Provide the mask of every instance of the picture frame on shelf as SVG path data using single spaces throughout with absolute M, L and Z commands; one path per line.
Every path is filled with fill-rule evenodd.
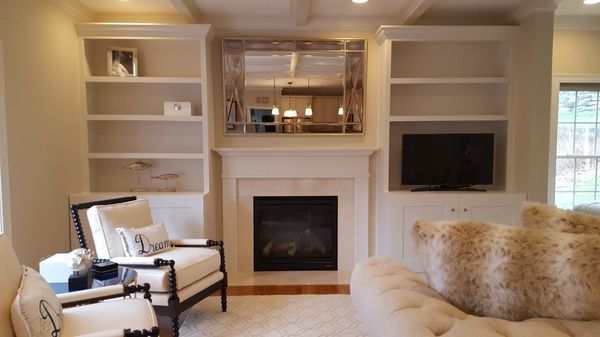
M 107 53 L 107 65 L 108 75 L 111 76 L 130 77 L 134 77 L 138 76 L 137 65 L 137 48 L 110 47 Z

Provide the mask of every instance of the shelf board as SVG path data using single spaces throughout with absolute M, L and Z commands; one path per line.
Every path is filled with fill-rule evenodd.
M 105 114 L 91 114 L 87 116 L 87 120 L 90 121 L 145 121 L 168 122 L 204 122 L 205 120 L 204 116 L 176 116 L 154 115 L 127 115 Z
M 144 83 L 185 84 L 200 84 L 203 82 L 201 77 L 129 77 L 107 76 L 89 76 L 84 80 L 88 83 Z
M 445 77 L 443 78 L 391 78 L 389 81 L 390 84 L 505 84 L 509 82 L 508 77 Z
M 509 116 L 503 115 L 441 115 L 432 115 L 430 116 L 389 116 L 389 122 L 418 122 L 425 121 L 423 122 L 440 121 L 507 121 Z
M 89 153 L 88 156 L 89 159 L 204 159 L 205 155 L 202 153 Z

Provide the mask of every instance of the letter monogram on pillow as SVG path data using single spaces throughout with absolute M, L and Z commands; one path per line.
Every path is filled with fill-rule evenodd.
M 157 222 L 149 226 L 138 228 L 125 228 L 121 227 L 116 229 L 121 236 L 124 249 L 127 256 L 132 256 L 136 257 L 143 256 L 150 256 L 171 249 L 169 238 L 163 223 L 161 222 Z

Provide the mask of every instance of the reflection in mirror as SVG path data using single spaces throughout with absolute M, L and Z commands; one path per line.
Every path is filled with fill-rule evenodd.
M 225 134 L 305 134 L 316 133 L 359 134 L 363 133 L 364 113 L 364 82 L 366 58 L 365 52 L 366 42 L 361 40 L 290 41 L 279 40 L 257 40 L 223 39 L 223 71 L 225 102 Z

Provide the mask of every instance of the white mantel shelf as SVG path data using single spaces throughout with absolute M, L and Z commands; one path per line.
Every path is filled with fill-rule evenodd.
M 252 216 L 247 210 L 251 209 L 247 195 L 260 195 L 264 193 L 287 195 L 291 193 L 301 193 L 305 195 L 333 195 L 340 192 L 339 186 L 350 186 L 350 199 L 340 196 L 345 200 L 338 205 L 347 218 L 339 223 L 338 235 L 344 235 L 344 239 L 338 243 L 349 245 L 338 249 L 338 270 L 352 270 L 354 264 L 368 256 L 368 222 L 369 168 L 370 156 L 378 149 L 361 147 L 359 148 L 218 148 L 214 149 L 222 156 L 223 201 L 224 206 L 223 219 L 223 229 L 224 239 L 228 244 L 228 264 L 230 271 L 243 272 L 252 270 L 251 262 L 247 261 L 246 256 L 252 256 L 251 244 L 244 240 L 251 240 L 251 235 L 240 234 L 246 227 L 251 226 Z M 301 192 L 289 188 L 297 186 L 314 186 Z M 257 182 L 249 193 L 245 186 L 252 181 Z
M 294 148 L 287 149 L 277 148 L 218 148 L 214 149 L 223 157 L 223 167 L 222 178 L 316 178 L 369 178 L 369 156 L 377 149 L 371 148 Z

